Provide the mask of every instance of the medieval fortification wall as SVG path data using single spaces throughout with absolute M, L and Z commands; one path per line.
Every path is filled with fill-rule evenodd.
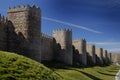
M 96 60 L 98 63 L 99 64 L 103 64 L 103 48 L 96 48 Z
M 63 29 L 65 30 L 54 30 L 53 32 L 53 36 L 56 41 L 56 42 L 60 47 L 60 52 L 58 57 L 57 55 L 58 58 L 57 59 L 62 62 L 64 62 L 68 64 L 72 64 L 72 58 L 73 54 L 72 45 L 72 30 L 68 29 Z
M 87 60 L 88 58 L 87 62 L 90 62 L 87 64 L 96 64 L 96 55 L 95 51 L 96 53 L 95 49 L 95 45 L 93 45 L 89 44 L 88 46 L 87 44 Z
M 115 63 L 119 63 L 120 65 L 120 54 L 118 54 L 114 53 L 113 55 L 112 53 L 112 62 Z
M 74 49 L 75 47 L 75 51 L 73 55 L 74 55 L 73 58 L 74 60 L 81 63 L 85 65 L 87 65 L 87 61 L 86 50 L 86 40 L 85 39 L 79 40 L 81 39 L 77 40 L 73 40 L 72 44 L 73 42 L 73 45 Z
M 103 50 L 103 60 L 105 64 L 108 63 L 108 54 L 107 50 Z
M 42 52 L 41 56 L 41 60 L 44 61 L 49 61 L 53 60 L 53 37 L 47 35 L 42 33 L 41 36 L 41 54 Z
M 95 48 L 95 46 L 93 45 L 87 45 L 85 39 L 77 40 L 73 40 L 72 42 L 72 30 L 70 29 L 54 30 L 52 36 L 49 36 L 41 32 L 41 12 L 40 8 L 35 6 L 36 5 L 32 6 L 26 5 L 28 6 L 19 6 L 11 8 L 8 9 L 8 14 L 7 18 L 4 17 L 0 15 L 0 50 L 8 51 L 13 52 L 17 52 L 17 53 L 28 57 L 38 61 L 40 62 L 43 61 L 50 61 L 54 60 L 62 62 L 68 64 L 73 64 L 74 62 L 86 65 L 90 62 L 88 61 L 90 61 L 95 64 L 95 63 L 99 63 L 103 64 L 103 49 L 101 48 Z M 112 55 L 108 53 L 107 52 L 107 56 L 105 52 L 104 59 L 109 58 L 110 61 Z
M 0 49 L 2 50 L 6 50 L 7 46 L 6 39 L 7 38 L 6 29 L 5 30 L 6 26 L 6 19 L 4 18 L 5 17 L 0 15 Z

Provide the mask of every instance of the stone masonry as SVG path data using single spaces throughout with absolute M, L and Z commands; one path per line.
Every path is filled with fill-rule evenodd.
M 53 60 L 53 55 L 54 57 L 53 52 L 53 37 L 47 35 L 42 33 L 41 38 L 41 54 L 42 52 L 41 57 L 42 62 L 45 61 L 49 61 Z
M 74 48 L 75 46 L 75 52 L 73 53 L 74 57 L 73 55 L 74 60 L 85 65 L 87 65 L 87 61 L 86 50 L 86 40 L 85 39 L 79 40 L 81 39 L 77 40 L 73 40 L 73 43 L 72 41 Z
M 4 18 L 5 17 L 0 15 L 0 50 L 6 50 L 7 48 L 7 44 L 6 40 L 7 36 L 6 31 L 6 19 Z
M 110 64 L 112 61 L 112 53 L 108 53 L 108 60 Z
M 120 54 L 113 53 L 112 56 L 112 62 L 115 63 L 119 63 L 120 65 Z
M 91 44 L 87 45 L 87 54 L 88 58 L 86 59 L 88 59 L 88 63 L 92 64 L 96 64 L 96 56 L 95 49 L 95 45 L 89 45 Z
M 101 48 L 95 48 L 95 46 L 93 45 L 87 45 L 85 39 L 77 40 L 73 40 L 72 42 L 72 31 L 71 29 L 55 30 L 53 31 L 53 35 L 51 36 L 46 35 L 41 32 L 41 12 L 40 8 L 35 6 L 36 5 L 31 6 L 27 5 L 28 6 L 18 6 L 13 8 L 9 8 L 7 18 L 4 18 L 6 17 L 0 15 L 0 50 L 4 51 L 15 52 L 21 55 L 23 55 L 33 59 L 39 62 L 43 61 L 51 61 L 53 60 L 61 62 L 72 65 L 74 62 L 79 63 L 86 65 L 90 62 L 94 63 L 98 63 L 103 64 L 103 49 Z M 114 57 L 113 55 L 109 53 L 107 57 L 107 58 L 105 57 L 105 61 L 108 58 L 110 60 L 112 59 L 114 62 L 113 57 Z M 115 56 L 116 60 L 117 62 L 119 58 Z M 87 51 L 86 49 L 87 46 Z
M 96 60 L 98 64 L 103 64 L 103 48 L 96 48 Z
M 72 30 L 68 29 L 63 29 L 65 30 L 54 30 L 53 32 L 53 36 L 56 41 L 57 44 L 59 44 L 61 49 L 60 48 L 60 52 L 59 54 L 58 52 L 59 56 L 57 56 L 59 61 L 69 64 L 72 64 L 72 58 L 73 54 L 72 45 Z M 55 54 L 57 54 L 56 52 Z
M 108 55 L 107 50 L 103 50 L 103 59 L 105 64 L 109 63 L 108 62 Z
M 26 54 L 25 55 L 29 57 L 38 61 L 41 61 L 41 52 L 39 44 L 40 46 L 40 41 L 41 25 L 41 13 L 40 8 L 35 7 L 37 6 L 32 6 L 32 7 L 28 5 L 26 6 L 18 6 L 14 8 L 9 8 L 8 11 L 8 20 L 11 21 L 15 32 L 19 37 L 20 35 L 19 44 L 16 46 L 20 46 L 20 49 L 24 51 L 22 52 Z M 12 47 L 10 46 L 15 44 L 14 43 L 10 42 L 12 44 L 8 47 Z M 23 38 L 20 38 L 21 37 Z

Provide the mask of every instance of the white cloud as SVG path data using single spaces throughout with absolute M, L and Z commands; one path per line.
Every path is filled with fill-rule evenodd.
M 67 25 L 81 29 L 89 31 L 95 33 L 99 34 L 102 33 L 102 32 L 92 29 L 82 26 L 70 23 L 62 21 L 55 19 L 46 17 L 42 17 L 42 19 L 55 22 Z

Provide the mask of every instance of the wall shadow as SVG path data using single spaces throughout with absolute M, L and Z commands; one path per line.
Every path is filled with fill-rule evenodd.
M 29 57 L 30 53 L 28 53 L 29 51 L 30 50 L 26 47 L 28 47 L 27 43 L 28 45 L 28 40 L 26 39 L 22 33 L 23 32 L 20 32 L 16 33 L 15 28 L 12 22 L 13 21 L 7 21 L 4 26 L 4 31 L 5 33 L 4 37 L 5 35 L 5 40 L 4 38 L 5 42 L 6 46 L 5 44 L 6 48 L 5 46 L 6 49 L 4 51 L 17 53 L 21 55 L 23 55 L 27 57 Z
M 112 76 L 116 76 L 112 74 L 104 73 L 97 71 L 99 73 L 105 75 Z
M 90 74 L 80 71 L 82 73 L 87 76 L 93 80 L 103 80 L 101 79 L 96 77 Z
M 80 54 L 78 50 L 77 48 L 76 50 L 74 45 L 72 45 L 73 51 L 73 64 L 78 66 L 82 66 L 83 65 L 82 62 L 82 54 Z
M 93 80 L 103 80 L 99 78 L 87 73 L 76 69 L 71 69 L 77 71 L 85 75 Z

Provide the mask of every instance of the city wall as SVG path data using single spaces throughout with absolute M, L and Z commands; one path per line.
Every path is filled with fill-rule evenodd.
M 51 61 L 53 60 L 61 62 L 72 65 L 74 62 L 86 65 L 90 62 L 91 63 L 98 63 L 103 64 L 103 49 L 101 48 L 95 48 L 95 46 L 93 45 L 87 45 L 85 39 L 77 40 L 72 40 L 72 30 L 70 29 L 54 30 L 52 36 L 49 36 L 41 32 L 41 12 L 40 8 L 35 6 L 36 5 L 31 6 L 27 5 L 28 6 L 19 6 L 11 8 L 8 9 L 8 14 L 7 18 L 4 17 L 0 15 L 0 50 L 8 51 L 11 52 L 15 52 L 22 55 L 26 56 L 35 60 L 39 62 L 44 61 Z M 107 58 L 109 58 L 109 61 L 112 57 L 112 61 L 115 61 L 113 57 L 115 57 L 116 61 L 118 60 L 118 57 L 115 56 L 111 54 L 110 55 L 108 54 Z M 105 54 L 105 58 L 106 60 L 106 56 Z

